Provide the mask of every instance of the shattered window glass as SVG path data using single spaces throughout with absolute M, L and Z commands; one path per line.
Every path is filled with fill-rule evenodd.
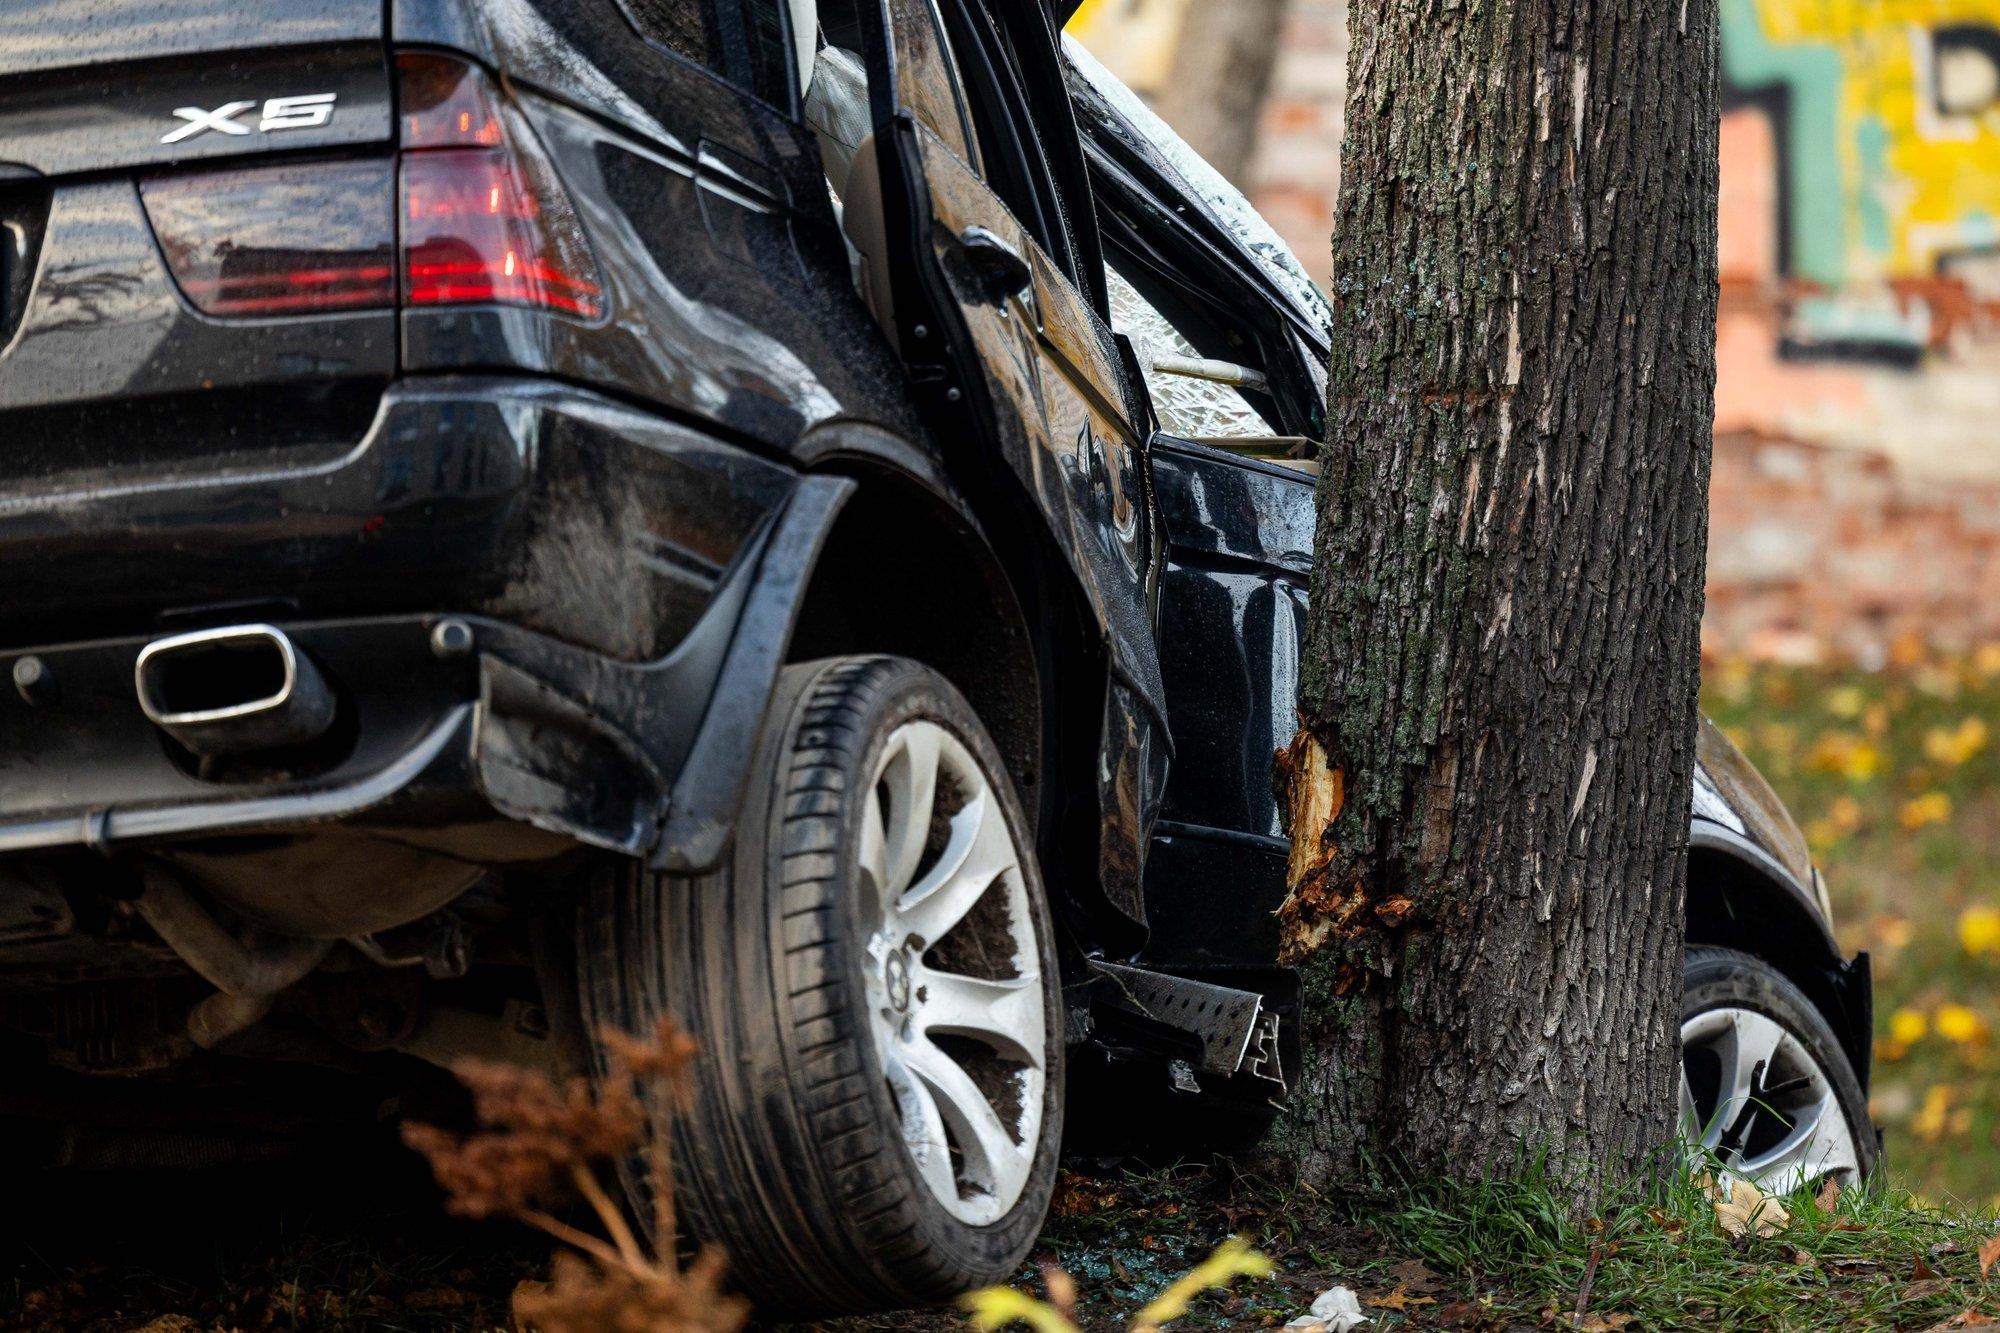
M 1155 370 L 1154 352 L 1183 359 L 1201 359 L 1201 353 L 1157 308 L 1111 266 L 1105 266 L 1113 329 L 1132 340 L 1162 429 L 1170 434 L 1193 440 L 1272 436 L 1276 428 L 1241 394 L 1226 384 Z

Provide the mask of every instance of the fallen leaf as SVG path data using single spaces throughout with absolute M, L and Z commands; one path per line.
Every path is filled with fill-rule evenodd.
M 1840 1192 L 1839 1181 L 1830 1173 L 1823 1181 L 1816 1197 L 1817 1206 L 1821 1212 L 1830 1214 L 1836 1211 Z
M 1574 1326 L 1578 1333 L 1615 1333 L 1633 1322 L 1634 1316 L 1625 1313 L 1590 1314 Z
M 1419 1260 L 1410 1259 L 1397 1262 L 1387 1270 L 1388 1276 L 1400 1286 L 1413 1286 L 1421 1288 L 1437 1284 L 1440 1280 L 1438 1276 Z
M 1996 1235 L 1981 1243 L 1978 1252 L 1978 1258 L 1982 1279 L 1986 1276 L 1989 1270 L 1996 1262 L 2000 1262 L 2000 1235 Z
M 2000 1322 L 1993 1317 L 1975 1309 L 1968 1308 L 1930 1327 L 1924 1333 L 1948 1333 L 1952 1330 L 1967 1328 L 1982 1328 L 1994 1326 Z
M 1942 1278 L 1931 1278 L 1913 1282 L 1902 1292 L 1902 1299 L 1913 1302 L 1927 1299 L 1947 1289 L 1950 1284 Z
M 1910 1276 L 1912 1281 L 1923 1281 L 1936 1278 L 1940 1275 L 1931 1268 L 1922 1255 L 1914 1256 L 1912 1271 Z
M 1435 1314 L 1435 1324 L 1441 1328 L 1457 1328 L 1477 1323 L 1483 1320 L 1487 1311 L 1477 1303 L 1469 1301 L 1460 1301 L 1441 1307 Z
M 1713 1209 L 1722 1230 L 1731 1237 L 1751 1236 L 1765 1238 L 1778 1234 L 1790 1223 L 1790 1214 L 1776 1199 L 1765 1195 L 1748 1181 L 1730 1177 L 1709 1183 Z
M 1436 1299 L 1432 1297 L 1410 1295 L 1405 1285 L 1400 1282 L 1395 1289 L 1386 1295 L 1368 1298 L 1367 1303 L 1372 1306 L 1401 1312 L 1409 1306 L 1422 1306 L 1436 1304 Z

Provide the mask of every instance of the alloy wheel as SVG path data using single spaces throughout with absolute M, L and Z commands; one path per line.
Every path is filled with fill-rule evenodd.
M 1726 1005 L 1699 1013 L 1683 1021 L 1680 1114 L 1684 1137 L 1699 1156 L 1754 1182 L 1767 1192 L 1780 1193 L 1830 1174 L 1845 1185 L 1860 1172 L 1853 1131 L 1829 1076 L 1797 1036 L 1769 1016 L 1747 1008 Z
M 862 908 L 872 926 L 863 967 L 871 1034 L 898 1113 L 903 1140 L 926 1185 L 953 1216 L 970 1225 L 992 1224 L 1020 1199 L 1038 1154 L 1047 1071 L 1048 1029 L 1035 927 L 1017 848 L 997 794 L 966 746 L 937 723 L 919 719 L 896 728 L 881 751 L 864 805 L 858 844 Z

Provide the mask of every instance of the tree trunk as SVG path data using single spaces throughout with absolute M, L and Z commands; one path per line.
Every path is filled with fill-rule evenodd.
M 1289 957 L 1307 961 L 1314 1055 L 1296 1122 L 1309 1165 L 1338 1178 L 1386 1161 L 1429 1173 L 1505 1173 L 1525 1154 L 1545 1153 L 1587 1202 L 1603 1185 L 1642 1171 L 1673 1128 L 1685 855 L 1694 743 L 1716 328 L 1717 8 L 1714 0 L 1364 0 L 1353 7 L 1347 124 L 1337 216 L 1330 406 L 1299 736 L 1280 759 L 1293 825 L 1292 891 L 1282 914 Z
M 1287 0 L 1193 0 L 1186 11 L 1166 85 L 1157 97 L 1157 112 L 1206 160 L 1239 188 L 1245 188 L 1263 102 L 1269 87 Z

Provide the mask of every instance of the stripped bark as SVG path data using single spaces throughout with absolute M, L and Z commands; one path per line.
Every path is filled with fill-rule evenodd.
M 1302 1148 L 1322 1174 L 1350 1177 L 1390 1158 L 1433 1173 L 1505 1171 L 1522 1151 L 1546 1151 L 1589 1194 L 1641 1169 L 1672 1128 L 1687 814 L 1694 748 L 1716 318 L 1717 8 L 1714 0 L 1366 0 L 1353 6 L 1348 111 L 1337 219 L 1330 405 L 1299 738 L 1280 758 L 1295 840 L 1284 939 L 1311 979 L 1313 1065 L 1295 1117 Z

